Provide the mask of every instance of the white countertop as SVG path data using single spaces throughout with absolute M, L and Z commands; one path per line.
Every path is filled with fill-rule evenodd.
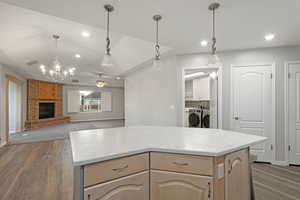
M 106 129 L 85 130 L 73 132 L 70 133 L 70 137 L 74 166 L 79 166 L 112 159 L 125 156 L 151 151 L 155 151 L 173 153 L 177 153 L 206 156 L 219 156 L 245 148 L 264 141 L 266 140 L 266 138 L 258 136 L 243 134 L 235 132 L 216 129 L 184 128 L 178 127 L 164 127 L 142 126 L 136 127 L 126 127 Z

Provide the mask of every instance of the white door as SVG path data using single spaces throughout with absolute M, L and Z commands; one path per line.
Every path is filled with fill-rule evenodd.
M 237 66 L 233 67 L 232 72 L 232 129 L 239 132 L 256 135 L 267 137 L 269 139 L 264 143 L 251 147 L 251 153 L 252 153 L 258 156 L 258 161 L 265 162 L 272 162 L 272 148 L 273 150 L 272 142 L 273 128 L 272 119 L 273 95 L 273 91 L 272 87 L 274 83 L 272 80 L 273 78 L 272 71 L 273 65 L 253 65 L 251 66 Z
M 9 134 L 12 134 L 17 133 L 22 131 L 21 113 L 21 84 L 11 80 L 8 80 L 8 113 L 9 121 L 8 119 L 9 130 Z
M 296 64 L 290 64 L 288 68 L 289 77 L 288 82 L 288 122 L 289 142 L 289 154 L 290 164 L 300 164 L 300 63 Z

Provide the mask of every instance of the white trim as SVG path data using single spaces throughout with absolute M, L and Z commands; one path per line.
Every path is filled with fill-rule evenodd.
M 231 69 L 230 80 L 231 78 L 230 85 L 230 129 L 233 130 L 234 130 L 233 123 L 233 91 L 232 92 L 233 84 L 233 69 L 237 67 L 242 67 L 261 66 L 270 66 L 272 70 L 272 117 L 272 127 L 271 140 L 273 147 L 272 155 L 271 159 L 271 163 L 276 162 L 276 136 L 276 86 L 275 88 L 276 80 L 276 63 L 274 62 L 270 63 L 262 63 L 242 64 L 239 65 L 235 64 L 231 64 Z
M 288 161 L 273 161 L 272 164 L 273 165 L 285 166 L 289 166 L 289 165 Z
M 300 61 L 287 61 L 285 62 L 284 63 L 284 114 L 285 112 L 284 121 L 285 129 L 284 127 L 285 143 L 285 149 L 284 147 L 285 153 L 285 159 L 288 164 L 290 164 L 291 163 L 288 149 L 289 141 L 289 110 L 288 106 L 289 98 L 289 90 L 288 85 L 289 77 L 288 79 L 289 66 L 292 64 L 300 64 Z
M 290 63 L 289 62 L 285 62 L 284 65 L 284 126 L 285 124 L 284 132 L 285 144 L 284 153 L 286 162 L 290 163 L 289 162 L 289 153 L 288 149 L 289 141 L 289 137 L 288 119 L 289 114 L 288 103 L 289 100 L 288 95 L 288 68 Z
M 218 129 L 222 129 L 223 125 L 223 97 L 222 93 L 223 87 L 222 81 L 223 83 L 223 71 L 222 66 L 220 67 L 212 68 L 205 66 L 201 66 L 197 67 L 183 67 L 181 70 L 181 74 L 182 84 L 181 82 L 182 88 L 182 110 L 181 114 L 182 118 L 182 126 L 184 126 L 185 122 L 185 80 L 184 76 L 185 74 L 185 70 L 192 69 L 216 69 L 218 73 L 218 117 Z

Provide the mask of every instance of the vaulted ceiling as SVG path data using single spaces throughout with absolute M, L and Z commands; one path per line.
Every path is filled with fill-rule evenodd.
M 15 67 L 28 77 L 43 78 L 37 69 L 39 64 L 51 65 L 55 52 L 52 34 L 59 34 L 61 38 L 59 45 L 59 57 L 64 66 L 75 66 L 77 70 L 77 79 L 86 84 L 93 84 L 96 78 L 94 72 L 103 72 L 115 75 L 120 75 L 152 59 L 154 52 L 154 24 L 151 18 L 155 14 L 161 14 L 163 18 L 160 28 L 160 39 L 163 46 L 162 53 L 183 54 L 187 53 L 208 52 L 210 47 L 202 47 L 199 42 L 204 39 L 209 40 L 211 36 L 211 13 L 206 9 L 212 0 L 191 0 L 187 1 L 177 0 L 96 0 L 53 0 L 49 1 L 31 0 L 0 0 L 0 27 L 0 62 Z M 217 28 L 218 50 L 227 50 L 289 45 L 300 45 L 300 16 L 298 12 L 300 5 L 300 0 L 275 1 L 271 0 L 219 0 L 221 7 L 217 12 Z M 100 65 L 105 47 L 105 31 L 106 17 L 103 7 L 104 3 L 112 3 L 117 9 L 111 16 L 112 42 L 112 52 L 116 66 L 112 68 L 104 68 Z M 275 41 L 269 42 L 264 41 L 264 35 L 270 32 L 276 34 Z M 91 33 L 91 38 L 85 38 L 80 35 L 84 29 Z M 79 60 L 74 57 L 77 52 L 82 56 Z

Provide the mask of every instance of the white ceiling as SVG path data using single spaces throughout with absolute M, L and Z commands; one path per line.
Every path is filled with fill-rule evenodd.
M 100 71 L 106 71 L 99 66 L 105 47 L 105 15 L 102 5 L 108 2 L 115 5 L 116 10 L 112 15 L 113 46 L 112 52 L 118 66 L 105 72 L 115 74 L 121 74 L 153 58 L 154 25 L 152 19 L 153 14 L 161 13 L 163 17 L 160 30 L 160 41 L 165 46 L 164 52 L 170 51 L 179 54 L 209 51 L 209 47 L 203 48 L 199 42 L 204 39 L 209 40 L 211 32 L 211 13 L 206 9 L 213 0 L 190 0 L 186 1 L 180 0 L 114 0 L 53 0 L 49 1 L 33 0 L 0 0 L 6 3 L 25 8 L 25 9 L 9 6 L 5 4 L 0 4 L 0 25 L 1 29 L 0 36 L 0 60 L 12 65 L 26 67 L 25 63 L 31 60 L 37 60 L 44 63 L 49 64 L 52 58 L 53 50 L 51 36 L 54 32 L 62 35 L 60 54 L 65 64 L 78 66 L 81 75 L 89 77 L 89 72 Z M 289 45 L 300 45 L 300 16 L 298 12 L 300 5 L 300 0 L 219 0 L 221 7 L 217 12 L 217 46 L 219 51 L 227 50 Z M 270 42 L 264 41 L 264 35 L 269 32 L 277 34 L 275 40 Z M 80 37 L 81 30 L 89 30 L 92 35 L 90 39 Z M 74 59 L 74 53 L 80 53 L 83 57 L 78 61 Z
M 55 43 L 51 34 L 57 34 L 61 36 L 58 45 L 58 57 L 63 66 L 67 68 L 74 66 L 77 70 L 74 78 L 79 80 L 80 84 L 89 85 L 94 85 L 97 79 L 96 72 L 102 72 L 106 74 L 117 76 L 154 57 L 154 43 L 152 42 L 132 37 L 127 35 L 114 32 L 111 34 L 112 40 L 112 50 L 115 66 L 111 68 L 100 66 L 105 48 L 105 41 L 106 33 L 105 29 L 98 28 L 47 15 L 34 11 L 0 3 L 0 63 L 10 66 L 28 78 L 47 80 L 41 73 L 39 69 L 40 64 L 44 64 L 51 69 L 56 52 Z M 123 86 L 123 81 L 104 79 L 112 84 L 112 86 Z M 91 38 L 85 38 L 80 35 L 83 30 L 88 30 L 91 34 Z M 170 49 L 162 46 L 162 52 L 166 52 Z M 77 53 L 81 55 L 80 59 L 74 58 Z M 36 61 L 38 63 L 31 65 L 27 64 Z

